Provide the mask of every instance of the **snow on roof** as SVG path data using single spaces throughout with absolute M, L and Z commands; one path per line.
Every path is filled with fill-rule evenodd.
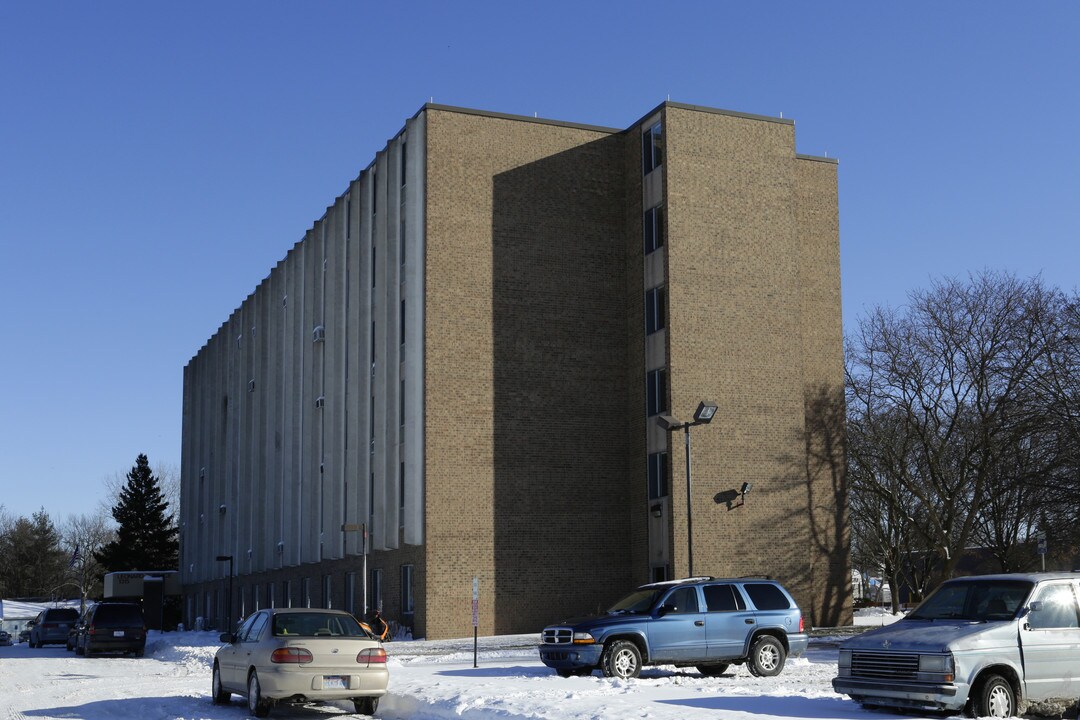
M 36 616 L 44 609 L 60 607 L 69 607 L 77 609 L 80 607 L 80 600 L 61 600 L 45 602 L 32 602 L 0 599 L 0 620 L 28 619 Z

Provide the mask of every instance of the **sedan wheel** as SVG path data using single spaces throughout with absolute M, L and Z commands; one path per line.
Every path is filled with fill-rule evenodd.
M 371 716 L 375 714 L 378 706 L 379 698 L 377 697 L 362 697 L 353 699 L 355 713 L 359 714 Z
M 247 703 L 249 713 L 259 718 L 266 717 L 269 713 L 270 708 L 269 701 L 261 697 L 261 689 L 256 671 L 253 670 L 249 676 L 248 682 Z
M 219 666 L 215 661 L 213 668 L 212 681 L 212 702 L 215 704 L 224 704 L 229 702 L 231 698 L 231 693 L 223 689 L 221 682 Z

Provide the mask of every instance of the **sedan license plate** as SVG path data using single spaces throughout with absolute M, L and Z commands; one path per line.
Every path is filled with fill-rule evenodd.
M 323 676 L 323 689 L 348 689 L 348 680 L 347 676 Z
M 113 632 L 113 636 L 116 637 L 124 637 L 125 635 L 125 631 L 121 630 L 114 630 Z

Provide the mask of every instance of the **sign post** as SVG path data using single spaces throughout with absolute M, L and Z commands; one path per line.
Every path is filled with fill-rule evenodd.
M 478 647 L 478 633 L 479 615 L 478 610 L 479 588 L 479 582 L 477 577 L 473 577 L 473 583 L 472 606 L 472 622 L 474 629 L 474 668 L 478 667 L 477 663 Z
M 1041 558 L 1042 567 L 1042 571 L 1045 572 L 1045 558 L 1047 551 L 1047 537 L 1045 532 L 1039 532 L 1037 536 L 1037 551 Z

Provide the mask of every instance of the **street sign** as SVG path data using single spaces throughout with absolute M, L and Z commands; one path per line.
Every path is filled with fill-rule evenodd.
M 1040 532 L 1037 536 L 1037 551 L 1039 555 L 1045 555 L 1047 552 L 1047 538 L 1045 532 Z
M 479 623 L 478 603 L 479 595 L 479 585 L 478 578 L 474 577 L 473 582 L 472 611 L 472 623 L 474 628 L 477 628 Z

